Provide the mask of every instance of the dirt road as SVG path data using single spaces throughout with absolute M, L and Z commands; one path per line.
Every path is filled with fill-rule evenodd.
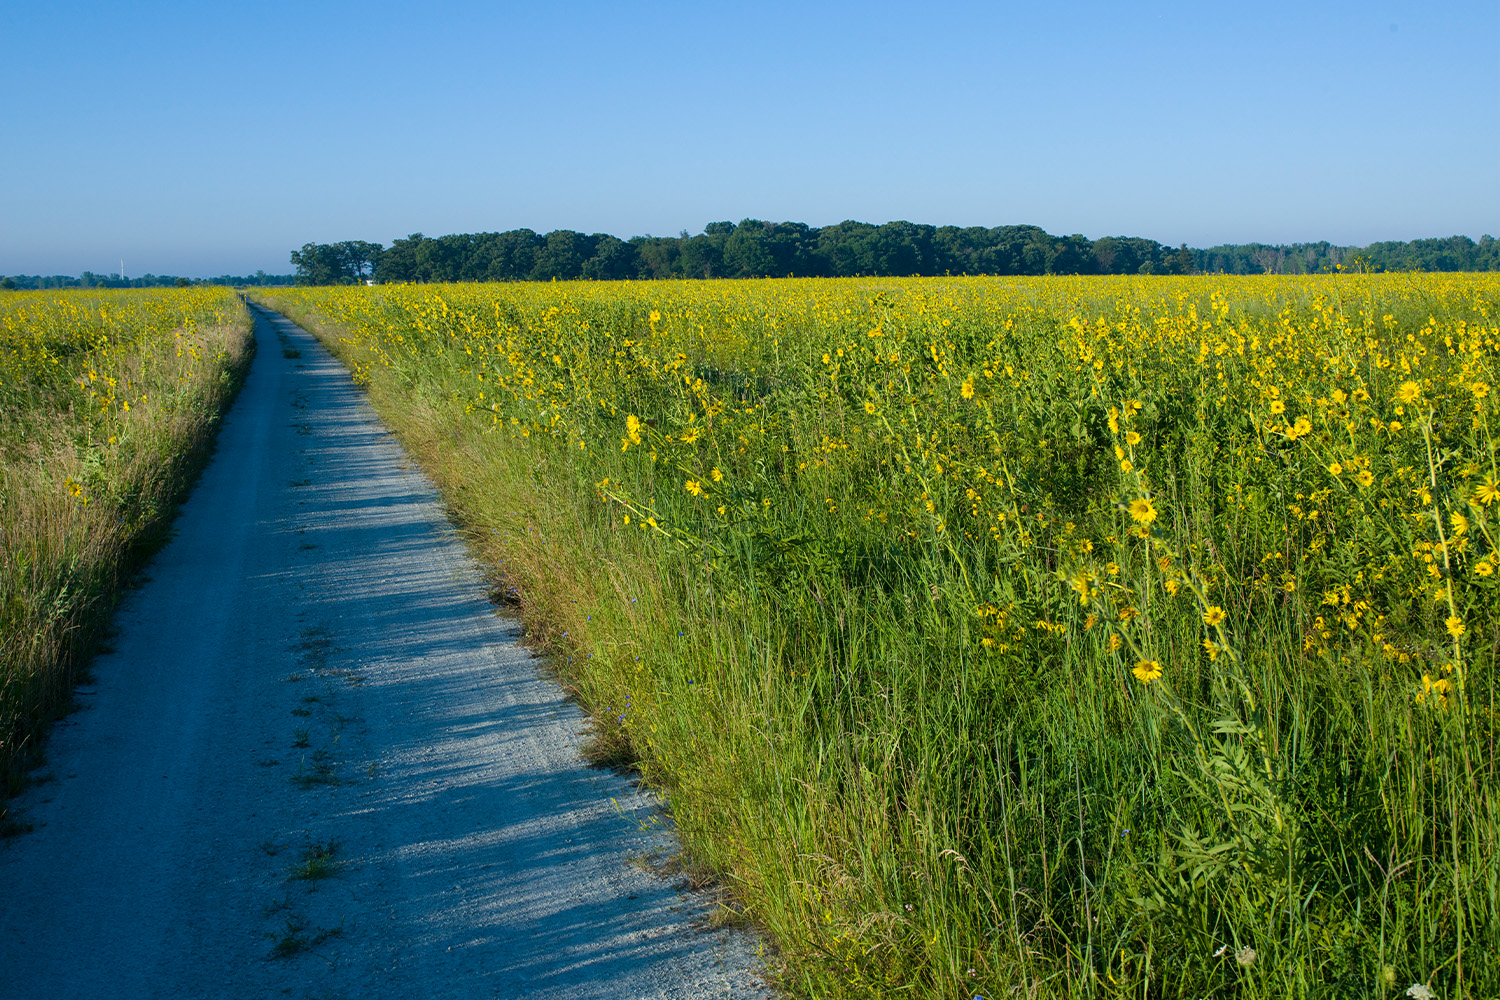
M 298 326 L 261 313 L 254 369 L 220 436 L 217 455 L 177 522 L 177 534 L 122 609 L 114 652 L 99 659 L 79 710 L 53 731 L 45 782 L 24 794 L 19 812 L 36 830 L 0 845 L 0 998 L 351 997 L 764 997 L 754 941 L 744 932 L 702 930 L 705 902 L 631 863 L 645 853 L 673 848 L 627 779 L 584 767 L 577 755 L 582 717 L 517 642 L 520 630 L 485 601 L 485 583 L 446 523 L 433 491 L 352 386 L 346 371 Z

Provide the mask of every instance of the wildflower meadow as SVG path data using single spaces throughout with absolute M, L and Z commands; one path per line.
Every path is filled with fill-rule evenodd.
M 0 291 L 0 780 L 0 825 L 4 822 L 3 798 L 18 788 L 47 722 L 65 709 L 90 655 L 97 649 L 120 590 L 142 559 L 164 541 L 172 510 L 207 457 L 218 418 L 237 387 L 250 354 L 249 312 L 230 289 Z
M 635 766 L 666 797 L 692 864 L 717 873 L 729 891 L 719 918 L 756 921 L 774 942 L 786 987 L 805 996 L 1395 997 L 1417 985 L 1445 998 L 1500 996 L 1500 781 L 1495 762 L 1500 510 L 1497 278 L 1474 275 L 1329 275 L 1301 277 L 948 278 L 374 286 L 257 292 L 320 334 L 439 481 L 454 512 L 593 716 L 598 760 Z

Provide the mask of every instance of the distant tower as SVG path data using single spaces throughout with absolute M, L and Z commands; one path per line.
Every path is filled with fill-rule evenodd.
M 121 259 L 120 264 L 120 280 L 123 282 L 125 279 L 125 274 L 123 264 L 123 259 Z

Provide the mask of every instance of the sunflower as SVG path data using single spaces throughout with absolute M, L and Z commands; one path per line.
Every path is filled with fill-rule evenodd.
M 1158 513 L 1150 499 L 1142 497 L 1134 500 L 1130 503 L 1128 510 L 1131 517 L 1136 522 L 1144 525 L 1150 523 L 1156 519 Z
M 1473 496 L 1475 501 L 1487 507 L 1500 497 L 1500 483 L 1487 475 L 1482 483 L 1476 487 Z
M 1163 672 L 1160 663 L 1154 660 L 1140 660 L 1131 671 L 1142 684 L 1149 684 L 1161 677 Z

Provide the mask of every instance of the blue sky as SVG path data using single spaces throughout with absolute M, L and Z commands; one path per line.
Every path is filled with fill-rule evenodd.
M 1035 224 L 1055 233 L 1144 236 L 1175 244 L 1328 239 L 1345 244 L 1500 231 L 1500 5 L 1490 0 L 1443 3 L 956 3 L 463 3 L 106 3 L 0 1 L 0 273 L 114 272 L 201 275 L 289 270 L 288 251 L 304 243 L 520 228 L 662 235 L 746 217 L 827 224 L 846 219 L 968 225 Z

